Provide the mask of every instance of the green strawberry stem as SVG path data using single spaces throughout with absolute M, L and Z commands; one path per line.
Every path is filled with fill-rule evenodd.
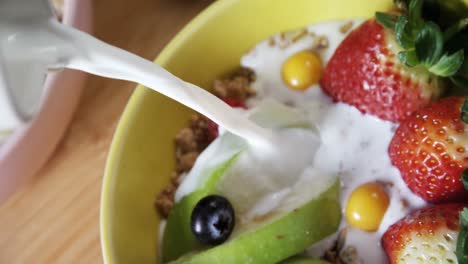
M 401 62 L 409 67 L 422 66 L 435 75 L 444 78 L 450 78 L 455 85 L 468 88 L 468 64 L 465 60 L 465 52 L 468 52 L 468 42 L 464 41 L 468 38 L 468 34 L 466 29 L 468 25 L 468 8 L 464 3 L 454 0 L 397 0 L 395 1 L 401 12 L 400 14 L 393 14 L 377 12 L 376 17 L 377 21 L 384 27 L 394 31 L 398 43 L 403 50 L 398 55 Z M 447 26 L 446 22 L 454 19 L 456 20 Z
M 462 121 L 466 124 L 468 124 L 468 99 L 467 97 L 464 101 L 464 102 L 461 108 L 461 115 L 460 117 Z M 465 184 L 465 188 L 467 188 L 466 186 Z
M 452 39 L 453 39 L 453 37 L 457 35 L 457 34 L 468 26 L 468 18 L 463 18 L 456 23 L 449 27 L 444 33 L 444 41 L 446 42 Z
M 457 241 L 456 254 L 458 263 L 463 264 L 468 264 L 468 207 L 465 207 L 463 211 L 460 214 L 460 230 L 459 235 Z M 468 97 L 464 102 L 461 109 L 461 118 L 464 123 L 468 124 Z M 462 172 L 461 179 L 465 189 L 468 190 L 468 169 L 466 169 Z

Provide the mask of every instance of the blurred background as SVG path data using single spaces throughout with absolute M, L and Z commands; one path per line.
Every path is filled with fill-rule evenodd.
M 80 103 L 64 136 L 51 157 L 37 175 L 0 206 L 0 263 L 102 263 L 99 235 L 99 207 L 102 178 L 105 162 L 114 131 L 120 116 L 135 86 L 131 83 L 92 76 L 87 76 L 83 94 Z M 192 18 L 212 2 L 211 0 L 92 0 L 91 14 L 93 35 L 106 42 L 152 60 L 179 30 Z M 54 0 L 59 9 L 63 0 Z

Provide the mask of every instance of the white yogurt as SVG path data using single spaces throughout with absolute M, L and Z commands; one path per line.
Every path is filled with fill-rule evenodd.
M 319 195 L 336 182 L 337 173 L 329 174 L 313 165 L 316 155 L 322 144 L 315 127 L 311 126 L 306 113 L 296 110 L 266 99 L 262 101 L 256 108 L 246 112 L 250 119 L 264 127 L 275 129 L 275 133 L 269 148 L 250 147 L 245 140 L 229 133 L 224 133 L 213 142 L 198 158 L 193 168 L 184 179 L 176 193 L 176 202 L 203 185 L 207 178 L 219 165 L 224 164 L 235 155 L 239 154 L 216 185 L 217 193 L 220 193 L 230 201 L 236 211 L 236 224 L 231 239 L 245 232 L 253 230 L 259 226 L 268 223 L 263 221 L 253 221 L 253 219 L 273 213 L 278 217 L 299 208 Z
M 217 187 L 219 192 L 229 199 L 235 207 L 236 214 L 241 217 L 241 224 L 247 223 L 257 216 L 262 216 L 272 211 L 279 212 L 289 212 L 301 206 L 314 198 L 333 184 L 336 179 L 332 174 L 328 175 L 311 166 L 320 146 L 320 141 L 316 134 L 306 129 L 298 129 L 290 128 L 278 132 L 278 136 L 275 140 L 275 149 L 264 151 L 258 148 L 248 148 L 241 154 L 236 162 L 227 172 Z
M 380 244 L 381 236 L 389 226 L 407 214 L 410 210 L 424 206 L 424 201 L 410 192 L 401 178 L 398 170 L 392 166 L 387 152 L 388 146 L 396 128 L 397 124 L 381 120 L 372 116 L 362 114 L 354 107 L 341 103 L 333 103 L 322 91 L 318 85 L 313 86 L 305 92 L 298 92 L 290 90 L 283 82 L 281 76 L 281 67 L 285 60 L 290 56 L 300 51 L 313 48 L 315 38 L 322 35 L 327 36 L 329 43 L 329 48 L 315 50 L 320 56 L 323 62 L 327 63 L 336 48 L 346 35 L 340 32 L 340 27 L 350 21 L 337 21 L 308 26 L 306 35 L 295 43 L 291 41 L 295 33 L 279 34 L 259 44 L 242 58 L 242 65 L 255 71 L 257 77 L 252 87 L 258 92 L 258 96 L 248 102 L 250 106 L 254 106 L 266 98 L 273 98 L 302 110 L 309 117 L 309 122 L 318 128 L 322 144 L 318 150 L 312 167 L 324 172 L 328 175 L 338 174 L 342 182 L 341 195 L 341 204 L 343 209 L 352 190 L 365 182 L 381 181 L 389 183 L 387 190 L 391 200 L 389 207 L 377 232 L 369 233 L 350 227 L 346 239 L 345 247 L 352 246 L 356 248 L 362 262 L 367 263 L 386 263 L 386 258 Z M 309 254 L 318 256 L 322 255 L 325 249 L 329 247 L 335 235 L 310 249 Z M 363 20 L 351 20 L 356 27 Z M 349 226 L 344 218 L 340 228 Z

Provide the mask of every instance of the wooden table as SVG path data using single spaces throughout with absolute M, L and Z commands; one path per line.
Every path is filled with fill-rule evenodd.
M 34 180 L 26 185 L 8 201 L 0 207 L 0 263 L 14 264 L 19 263 L 102 263 L 99 233 L 99 208 L 102 177 L 109 146 L 117 123 L 135 84 L 90 76 L 80 105 L 66 134 L 55 154 Z M 170 39 L 195 15 L 211 2 L 210 0 L 94 0 L 94 34 L 100 39 L 149 59 L 153 59 Z

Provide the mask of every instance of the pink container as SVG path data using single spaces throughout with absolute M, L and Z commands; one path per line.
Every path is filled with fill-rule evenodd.
M 64 134 L 78 104 L 86 79 L 86 73 L 70 70 L 65 70 L 61 72 L 48 74 L 45 84 L 45 93 L 41 110 L 35 118 L 28 124 L 15 130 L 0 147 L 0 203 L 4 202 L 20 185 L 35 175 L 46 162 L 54 151 Z M 65 0 L 64 6 L 63 23 L 74 27 L 86 32 L 91 32 L 92 23 L 91 0 Z

